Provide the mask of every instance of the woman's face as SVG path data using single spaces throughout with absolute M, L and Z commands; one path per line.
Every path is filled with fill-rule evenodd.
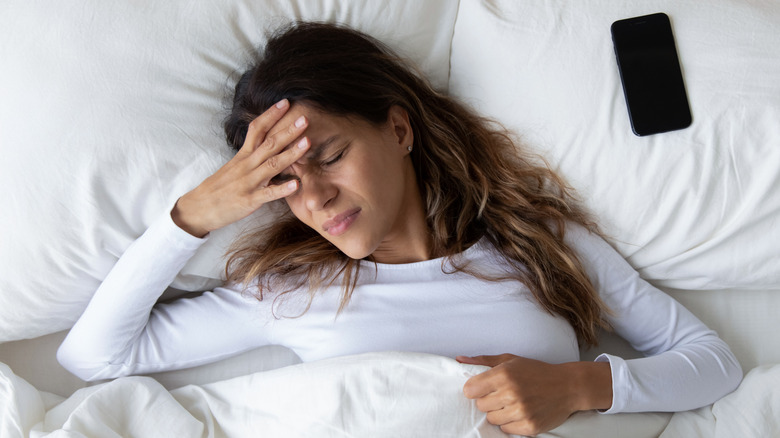
M 377 261 L 389 263 L 409 262 L 427 258 L 427 241 L 420 242 L 420 236 L 426 236 L 424 211 L 408 149 L 413 143 L 413 136 L 406 112 L 397 106 L 390 109 L 387 122 L 378 126 L 359 118 L 334 116 L 304 105 L 294 104 L 277 126 L 285 126 L 302 115 L 310 122 L 304 134 L 312 145 L 306 155 L 279 175 L 278 180 L 298 178 L 300 182 L 299 190 L 285 199 L 294 215 L 304 223 L 318 232 L 351 258 L 360 259 L 372 254 Z

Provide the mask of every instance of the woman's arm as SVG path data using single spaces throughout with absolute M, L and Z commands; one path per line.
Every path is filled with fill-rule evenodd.
M 96 292 L 84 313 L 73 327 L 58 351 L 58 359 L 65 367 L 85 381 L 192 366 L 219 359 L 257 345 L 257 331 L 247 318 L 246 303 L 238 292 L 222 288 L 195 298 L 177 300 L 169 304 L 154 306 L 162 293 L 203 242 L 203 237 L 212 231 L 244 218 L 267 202 L 287 196 L 297 190 L 297 182 L 293 181 L 280 185 L 269 184 L 272 178 L 303 156 L 310 144 L 303 135 L 308 122 L 302 117 L 269 134 L 289 109 L 289 102 L 283 99 L 250 123 L 244 144 L 235 157 L 197 187 L 179 199 L 174 209 L 146 231 L 123 255 Z M 294 141 L 297 147 L 289 147 Z
M 84 312 L 71 330 L 58 350 L 57 358 L 64 367 L 86 381 L 189 367 L 217 360 L 246 350 L 263 341 L 247 310 L 252 305 L 240 292 L 222 288 L 191 299 L 179 299 L 167 304 L 156 305 L 157 300 L 181 269 L 205 240 L 193 237 L 176 226 L 167 213 L 128 248 L 98 289 Z
M 578 225 L 567 227 L 566 242 L 575 250 L 603 300 L 614 313 L 607 318 L 617 333 L 623 337 L 637 350 L 649 356 L 641 359 L 626 360 L 612 355 L 601 355 L 593 362 L 576 362 L 561 364 L 550 364 L 512 355 L 467 357 L 458 357 L 460 362 L 491 366 L 491 370 L 471 378 L 463 388 L 466 395 L 477 400 L 477 407 L 486 412 L 491 423 L 501 425 L 504 432 L 532 435 L 557 427 L 575 411 L 597 409 L 606 413 L 660 411 L 683 411 L 710 404 L 736 388 L 742 377 L 740 365 L 725 343 L 690 312 L 673 299 L 641 279 L 636 271 L 612 248 L 602 239 Z
M 574 224 L 567 229 L 567 243 L 575 250 L 602 298 L 614 314 L 606 316 L 616 333 L 628 341 L 633 348 L 647 356 L 639 359 L 625 360 L 616 356 L 604 354 L 598 357 L 595 362 L 610 363 L 613 391 L 613 404 L 605 413 L 662 411 L 671 412 L 693 409 L 712 403 L 735 389 L 743 377 L 739 362 L 724 341 L 677 301 L 640 278 L 639 274 L 610 246 L 603 239 Z

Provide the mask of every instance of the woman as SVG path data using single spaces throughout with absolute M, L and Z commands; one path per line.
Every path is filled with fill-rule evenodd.
M 57 352 L 60 363 L 85 380 L 195 366 L 267 344 L 285 344 L 306 361 L 341 355 L 384 350 L 420 351 L 456 357 L 460 362 L 487 365 L 493 368 L 468 380 L 463 391 L 491 421 L 510 433 L 533 434 L 552 429 L 578 410 L 598 409 L 609 412 L 686 410 L 708 404 L 735 388 L 741 378 L 740 366 L 725 344 L 682 306 L 645 282 L 600 238 L 596 227 L 573 201 L 565 184 L 551 170 L 520 154 L 508 135 L 449 98 L 439 94 L 381 44 L 358 32 L 332 25 L 298 24 L 271 38 L 260 61 L 240 78 L 225 129 L 228 141 L 238 152 L 230 162 L 186 195 L 125 252 Z M 227 264 L 227 285 L 198 297 L 155 306 L 158 297 L 211 231 L 242 219 L 267 203 L 279 204 L 283 211 L 275 224 L 237 241 Z M 650 357 L 630 361 L 604 354 L 594 362 L 579 362 L 579 344 L 595 345 L 598 329 L 611 327 Z

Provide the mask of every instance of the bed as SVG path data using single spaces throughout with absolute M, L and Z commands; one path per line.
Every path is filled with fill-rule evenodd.
M 401 352 L 381 352 L 305 364 L 283 347 L 271 346 L 203 367 L 88 384 L 62 370 L 54 357 L 57 346 L 124 249 L 165 209 L 231 157 L 219 130 L 226 99 L 235 80 L 270 31 L 296 19 L 346 23 L 383 40 L 417 65 L 437 89 L 455 96 L 516 132 L 525 146 L 545 157 L 577 190 L 585 205 L 597 216 L 612 245 L 648 280 L 680 301 L 729 343 L 746 375 L 738 390 L 711 405 L 689 412 L 603 415 L 592 412 L 579 413 L 545 436 L 717 437 L 722 436 L 780 436 L 780 171 L 780 3 L 774 1 L 708 0 L 589 1 L 541 0 L 395 0 L 391 2 L 344 0 L 264 0 L 103 2 L 96 0 L 58 2 L 7 0 L 0 17 L 0 230 L 0 436 L 252 436 L 263 430 L 264 436 L 505 437 L 460 392 L 466 379 L 484 368 L 456 363 L 452 358 Z M 688 129 L 645 137 L 632 134 L 608 30 L 614 20 L 664 11 L 672 21 L 694 121 Z M 272 219 L 272 213 L 260 209 L 252 218 L 218 231 L 180 273 L 163 299 L 213 288 L 222 280 L 226 244 L 246 227 Z M 623 340 L 604 332 L 599 347 L 581 351 L 582 359 L 594 359 L 601 351 L 634 358 L 638 354 Z

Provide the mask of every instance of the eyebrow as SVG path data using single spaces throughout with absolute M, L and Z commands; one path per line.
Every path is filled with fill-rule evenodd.
M 312 144 L 309 153 L 306 154 L 307 158 L 312 161 L 317 161 L 321 159 L 324 154 L 325 150 L 334 143 L 342 137 L 337 134 L 331 136 L 322 142 L 316 144 Z

